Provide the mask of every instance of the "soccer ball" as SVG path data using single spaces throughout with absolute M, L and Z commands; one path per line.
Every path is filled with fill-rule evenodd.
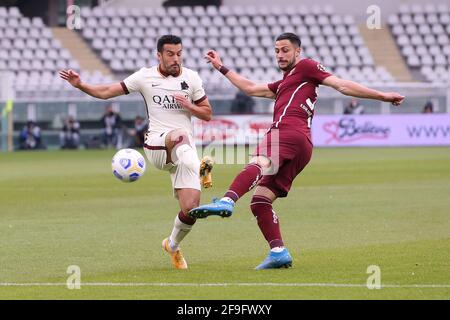
M 115 177 L 124 182 L 133 182 L 137 180 L 144 174 L 146 167 L 146 163 L 144 157 L 137 151 L 133 149 L 121 149 L 116 153 L 112 159 L 112 171 Z

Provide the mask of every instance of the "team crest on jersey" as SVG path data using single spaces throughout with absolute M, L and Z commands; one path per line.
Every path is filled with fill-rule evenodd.
M 189 85 L 184 81 L 182 82 L 181 83 L 181 90 L 185 90 L 189 89 Z
M 326 72 L 326 68 L 321 64 L 319 64 L 321 63 L 317 64 L 317 67 L 320 71 L 325 72 Z

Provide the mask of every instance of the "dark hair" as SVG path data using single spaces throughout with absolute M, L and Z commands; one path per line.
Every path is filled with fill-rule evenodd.
M 160 37 L 157 42 L 157 51 L 161 54 L 163 50 L 163 46 L 166 44 L 181 44 L 182 42 L 181 38 L 177 36 L 173 35 L 164 35 Z
M 283 33 L 276 38 L 276 41 L 284 40 L 288 40 L 292 43 L 298 46 L 299 48 L 301 45 L 301 41 L 299 37 L 296 34 L 287 32 L 285 33 Z

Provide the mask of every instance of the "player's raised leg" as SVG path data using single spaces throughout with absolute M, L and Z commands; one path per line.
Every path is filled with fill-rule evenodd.
M 171 171 L 171 176 L 175 194 L 178 199 L 181 210 L 175 218 L 173 229 L 169 237 L 163 240 L 162 246 L 164 250 L 170 254 L 172 263 L 176 269 L 187 269 L 187 264 L 179 247 L 180 243 L 191 230 L 196 220 L 186 214 L 193 208 L 199 205 L 200 199 L 200 187 L 199 174 L 200 162 L 198 158 L 196 150 L 192 146 L 188 134 L 183 130 L 173 130 L 166 136 L 167 160 L 168 163 L 173 163 L 174 167 Z
M 275 211 L 273 210 L 272 203 L 276 200 L 277 196 L 272 191 L 265 187 L 258 186 L 253 197 L 252 198 L 250 207 L 253 214 L 256 217 L 258 225 L 270 248 L 270 251 L 268 256 L 261 264 L 256 267 L 256 270 L 279 268 L 287 268 L 292 266 L 292 259 L 288 251 L 284 246 L 281 234 L 279 219 Z
M 212 203 L 200 206 L 195 208 L 189 212 L 189 216 L 196 218 L 205 218 L 211 215 L 217 215 L 223 217 L 228 217 L 232 215 L 234 208 L 235 202 L 245 194 L 255 187 L 263 175 L 263 171 L 270 166 L 270 160 L 263 156 L 258 156 L 253 158 L 251 162 L 237 175 L 227 191 L 220 200 L 215 199 Z

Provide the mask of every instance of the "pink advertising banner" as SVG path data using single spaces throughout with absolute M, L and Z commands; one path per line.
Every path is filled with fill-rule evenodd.
M 322 115 L 315 116 L 312 122 L 312 137 L 314 145 L 320 147 L 374 146 L 450 146 L 450 114 L 422 114 L 404 115 L 366 115 L 348 116 L 332 115 L 328 116 Z M 235 116 L 218 116 L 208 123 L 198 120 L 194 120 L 194 137 L 197 144 L 221 144 L 228 145 L 257 144 L 265 134 L 272 122 L 272 115 L 237 115 Z
M 369 115 L 347 116 L 317 116 L 313 119 L 312 130 L 312 134 L 314 145 L 322 147 L 368 146 L 427 146 L 450 145 L 450 114 L 415 114 L 413 115 Z

